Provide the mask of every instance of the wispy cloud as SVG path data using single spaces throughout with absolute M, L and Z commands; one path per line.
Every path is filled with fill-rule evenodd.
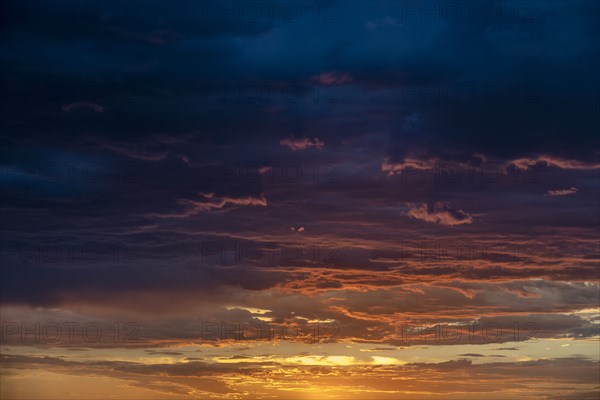
M 456 225 L 470 224 L 474 222 L 474 217 L 468 213 L 460 209 L 451 209 L 448 202 L 436 202 L 428 205 L 424 203 L 421 204 L 411 205 L 409 210 L 405 213 L 408 217 L 431 223 L 453 226 Z
M 574 187 L 569 187 L 571 188 L 565 189 L 550 190 L 544 195 L 553 197 L 554 196 L 567 196 L 575 194 L 578 192 L 578 189 Z
M 289 137 L 281 140 L 280 144 L 294 151 L 305 150 L 311 148 L 315 148 L 320 150 L 324 148 L 324 142 L 317 138 L 316 137 L 311 139 L 306 137 L 300 138 Z
M 600 168 L 600 163 L 583 161 L 574 159 L 568 159 L 546 155 L 540 155 L 540 156 L 525 158 L 519 158 L 508 162 L 508 164 L 522 170 L 526 170 L 539 164 L 562 169 L 573 170 L 577 170 L 596 169 Z

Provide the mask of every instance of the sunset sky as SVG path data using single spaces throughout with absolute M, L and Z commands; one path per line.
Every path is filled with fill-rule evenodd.
M 475 399 L 596 400 L 600 394 L 600 140 L 600 3 L 596 1 L 115 1 L 3 1 L 1 33 L 2 128 L 0 132 L 0 399 Z

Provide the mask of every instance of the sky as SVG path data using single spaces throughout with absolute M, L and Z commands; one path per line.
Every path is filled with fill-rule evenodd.
M 3 89 L 0 138 L 0 396 L 4 399 L 579 399 L 597 399 L 600 391 L 600 246 L 600 119 L 600 3 L 593 1 L 93 1 L 26 1 L 3 1 L 0 40 L 0 77 Z

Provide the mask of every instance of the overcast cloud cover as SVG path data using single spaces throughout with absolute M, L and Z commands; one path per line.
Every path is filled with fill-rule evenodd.
M 598 396 L 600 164 L 600 4 L 595 1 L 316 1 L 250 2 L 158 1 L 4 1 L 1 27 L 2 128 L 0 132 L 0 308 L 2 324 L 2 398 L 231 398 L 487 398 L 594 399 Z M 90 322 L 104 328 L 96 341 L 80 331 Z M 89 385 L 95 375 L 108 382 Z M 52 374 L 66 377 L 63 385 Z

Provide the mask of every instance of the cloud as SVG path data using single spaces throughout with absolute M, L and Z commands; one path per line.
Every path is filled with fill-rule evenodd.
M 320 139 L 316 138 L 311 139 L 306 137 L 300 138 L 295 138 L 291 137 L 280 140 L 280 144 L 294 151 L 303 150 L 311 148 L 315 148 L 320 150 L 324 148 L 324 143 Z
M 544 338 L 597 336 L 597 324 L 567 314 L 597 306 L 598 132 L 597 104 L 598 36 L 598 2 L 538 2 L 534 24 L 513 24 L 482 17 L 453 22 L 433 17 L 423 24 L 418 6 L 407 16 L 401 2 L 357 2 L 318 14 L 321 18 L 340 11 L 337 23 L 316 24 L 307 7 L 294 23 L 284 23 L 291 10 L 280 4 L 258 18 L 230 18 L 235 3 L 206 7 L 197 2 L 183 2 L 175 8 L 156 1 L 145 7 L 116 8 L 104 1 L 73 8 L 46 2 L 8 1 L 4 27 L 7 52 L 2 64 L 3 86 L 11 99 L 0 111 L 6 124 L 0 146 L 3 222 L 0 291 L 3 319 L 28 322 L 57 320 L 62 308 L 64 321 L 107 320 L 107 331 L 114 321 L 136 321 L 143 330 L 139 346 L 161 344 L 167 352 L 200 337 L 197 320 L 257 322 L 257 314 L 225 308 L 233 304 L 272 311 L 273 324 L 307 327 L 308 321 L 336 320 L 340 342 L 371 342 L 378 346 L 400 345 L 397 328 L 405 321 L 418 318 L 448 328 L 483 317 L 504 316 L 502 328 L 525 323 L 532 312 Z M 480 368 L 467 363 L 427 365 L 406 381 L 432 391 L 458 391 L 454 398 L 484 397 L 509 367 L 499 366 L 486 383 L 476 378 L 455 382 L 456 373 L 439 378 L 435 372 L 457 368 L 460 372 Z M 356 383 L 356 397 L 397 397 L 398 377 L 418 371 L 379 366 L 378 384 L 369 383 L 361 371 L 345 375 L 323 368 L 338 389 Z M 312 370 L 287 375 L 260 366 L 257 377 L 234 381 L 228 397 L 284 397 L 277 393 L 260 393 L 244 385 L 276 390 L 268 382 L 303 382 Z M 499 398 L 545 398 L 534 374 L 544 375 L 539 363 L 521 369 Z M 578 189 L 567 212 L 541 194 Z M 283 183 L 282 164 L 303 161 L 300 181 Z M 214 385 L 205 381 L 171 389 L 210 398 L 203 390 Z M 238 249 L 247 242 L 266 250 L 258 263 Z M 81 165 L 96 164 L 100 179 L 81 178 Z M 512 2 L 502 2 L 497 18 L 515 14 Z M 142 365 L 119 363 L 117 377 L 127 370 L 145 370 Z M 597 365 L 583 365 L 574 376 L 594 372 L 597 387 Z M 489 354 L 477 346 L 457 350 L 457 354 Z M 166 374 L 136 384 L 168 384 Z M 207 258 L 202 250 L 205 243 L 218 244 Z M 215 375 L 221 386 L 227 377 L 221 369 Z M 168 368 L 170 372 L 198 367 L 178 365 Z M 289 389 L 288 396 L 309 397 Z M 321 168 L 335 162 L 337 171 Z M 305 252 L 296 260 L 296 246 Z M 508 332 L 501 341 L 515 340 Z M 91 353 L 67 352 L 70 357 Z
M 507 165 L 511 165 L 522 170 L 527 170 L 539 164 L 562 169 L 573 170 L 579 170 L 596 169 L 600 168 L 600 163 L 583 161 L 574 159 L 567 159 L 546 155 L 542 155 L 535 157 L 514 159 L 508 162 Z
M 263 192 L 259 197 L 250 196 L 240 197 L 227 197 L 229 196 L 219 197 L 214 194 L 216 193 L 209 192 L 211 193 L 201 193 L 199 194 L 202 200 L 182 199 L 177 200 L 177 204 L 184 206 L 184 210 L 176 213 L 160 214 L 151 214 L 150 216 L 165 218 L 178 217 L 188 217 L 196 214 L 200 212 L 208 212 L 214 209 L 222 209 L 228 205 L 245 206 L 260 206 L 267 207 L 267 201 Z
M 398 349 L 395 347 L 374 347 L 376 348 L 372 348 L 360 349 L 361 352 L 369 352 L 388 351 L 394 351 Z
M 184 353 L 173 351 L 159 351 L 149 350 L 145 350 L 146 352 L 147 353 L 151 355 L 157 355 L 176 356 L 180 356 L 184 355 Z
M 392 176 L 396 174 L 400 174 L 405 171 L 418 170 L 434 170 L 436 163 L 440 160 L 434 159 L 420 160 L 408 157 L 404 159 L 404 161 L 396 163 L 390 162 L 390 160 L 386 159 L 381 166 L 381 171 L 387 172 L 388 176 Z
M 182 396 L 192 393 L 218 399 L 236 398 L 249 399 L 260 397 L 288 399 L 314 397 L 315 390 L 336 394 L 341 398 L 364 399 L 364 392 L 383 393 L 389 398 L 450 399 L 481 398 L 493 391 L 497 398 L 529 399 L 533 396 L 546 399 L 549 393 L 561 393 L 555 398 L 592 399 L 597 385 L 598 362 L 574 357 L 524 361 L 477 363 L 464 359 L 428 363 L 420 362 L 406 363 L 394 358 L 376 356 L 367 361 L 358 362 L 353 357 L 307 355 L 301 356 L 273 357 L 257 360 L 238 357 L 215 358 L 210 362 L 189 359 L 184 362 L 146 363 L 138 361 L 94 360 L 66 360 L 61 358 L 3 354 L 0 359 L 3 370 L 3 391 L 9 398 L 18 393 L 42 394 L 38 388 L 28 388 L 27 372 L 50 370 L 61 378 L 52 383 L 54 388 L 62 382 L 64 390 L 87 397 L 86 386 L 81 384 L 91 377 L 105 381 L 107 393 L 115 393 L 114 388 L 119 386 L 121 391 L 139 389 L 144 390 L 135 392 L 135 399 L 147 394 Z M 411 385 L 399 385 L 395 379 L 400 376 Z M 265 381 L 278 383 L 266 386 Z
M 435 203 L 428 205 L 424 203 L 409 206 L 411 207 L 405 214 L 411 218 L 431 223 L 452 226 L 457 225 L 470 224 L 474 222 L 474 217 L 460 209 L 454 210 L 450 208 L 448 202 L 435 202 Z
M 557 196 L 566 196 L 576 194 L 578 191 L 578 189 L 574 187 L 570 187 L 569 189 L 564 189 L 550 190 L 544 195 L 547 196 L 552 196 L 550 197 Z

